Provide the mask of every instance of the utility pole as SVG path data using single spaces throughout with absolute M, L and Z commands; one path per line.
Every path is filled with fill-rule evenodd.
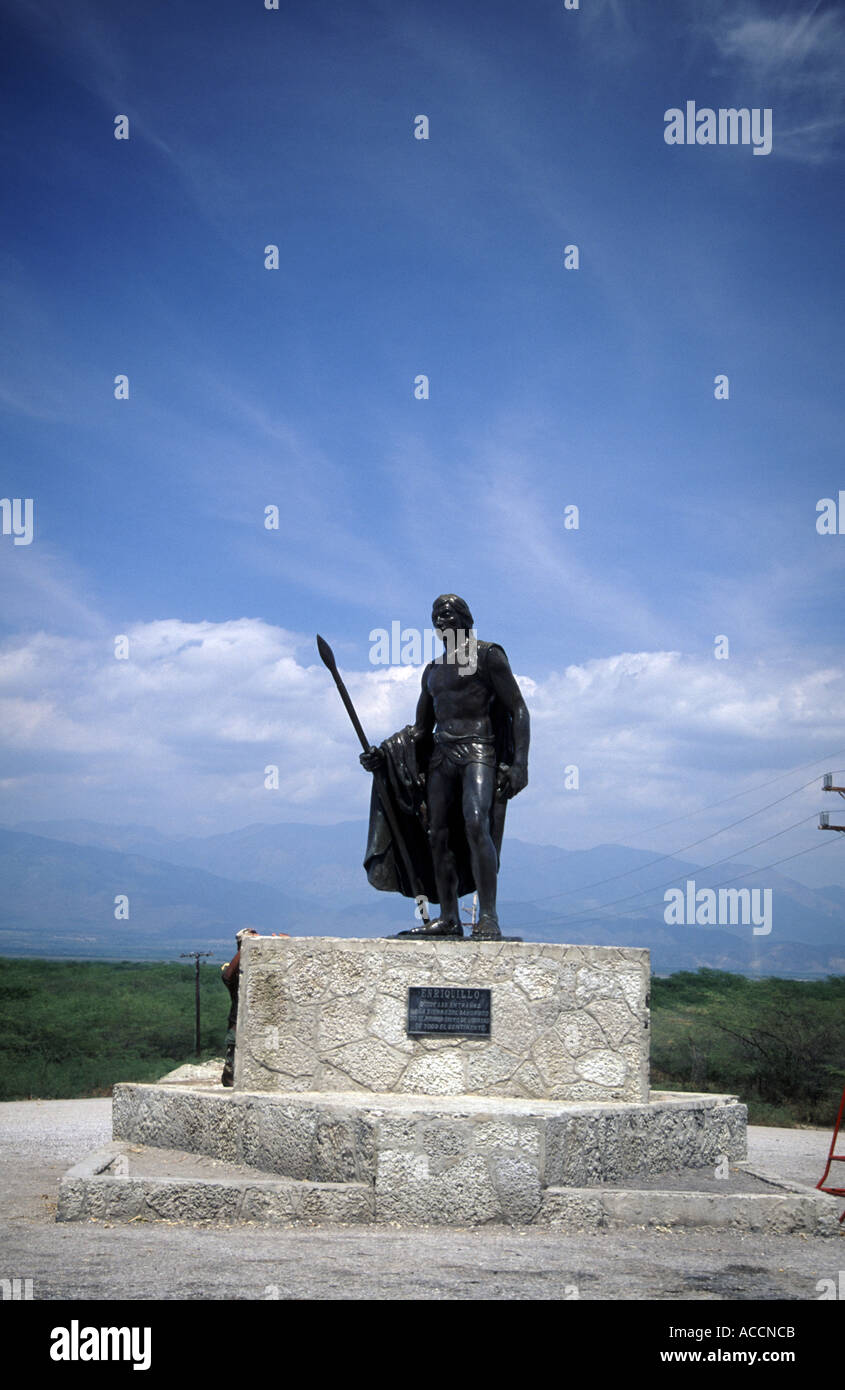
M 195 1049 L 198 1058 L 201 1050 L 200 1042 L 200 959 L 215 954 L 211 951 L 200 951 L 179 953 L 181 958 L 193 958 L 195 962 Z
M 828 792 L 837 792 L 845 799 L 845 786 L 834 785 L 833 778 L 834 774 L 828 773 L 823 775 L 823 791 Z M 835 831 L 845 833 L 845 825 L 831 825 L 829 822 L 829 813 L 825 812 L 820 812 L 819 829 Z

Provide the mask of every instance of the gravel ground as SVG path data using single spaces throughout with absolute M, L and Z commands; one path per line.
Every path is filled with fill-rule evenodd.
M 0 1105 L 0 1204 L 1 1278 L 32 1278 L 34 1299 L 221 1300 L 225 1299 L 460 1300 L 773 1300 L 818 1300 L 817 1283 L 845 1268 L 845 1248 L 839 1240 L 803 1236 L 757 1237 L 727 1232 L 639 1230 L 571 1236 L 534 1228 L 420 1229 L 341 1227 L 206 1227 L 172 1224 L 55 1223 L 56 1186 L 63 1171 L 111 1137 L 111 1101 L 105 1100 L 12 1102 Z M 830 1139 L 827 1130 L 749 1129 L 749 1157 L 764 1168 L 811 1186 L 820 1178 Z

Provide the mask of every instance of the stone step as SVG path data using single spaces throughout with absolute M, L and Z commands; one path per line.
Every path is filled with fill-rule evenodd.
M 360 1182 L 329 1183 L 285 1178 L 193 1154 L 112 1142 L 70 1169 L 59 1183 L 57 1221 L 95 1219 L 107 1221 L 263 1222 L 320 1224 L 372 1222 L 375 1218 L 373 1186 Z
M 821 1192 L 793 1184 L 779 1184 L 777 1190 L 718 1194 L 703 1191 L 624 1188 L 546 1188 L 535 1222 L 569 1234 L 591 1231 L 648 1228 L 665 1230 L 705 1228 L 770 1235 L 798 1233 L 834 1237 L 840 1234 L 838 1203 Z
M 319 1182 L 376 1184 L 389 1162 L 401 1174 L 399 1200 L 407 1200 L 409 1181 L 415 1186 L 428 1172 L 439 1189 L 445 1169 L 460 1165 L 464 1171 L 503 1169 L 522 1176 L 523 1196 L 502 1208 L 505 1219 L 521 1220 L 525 1207 L 536 1207 L 540 1189 L 548 1185 L 582 1187 L 603 1181 L 633 1185 L 633 1174 L 658 1174 L 675 1167 L 714 1167 L 722 1160 L 739 1161 L 746 1157 L 745 1108 L 729 1096 L 655 1092 L 648 1103 L 561 1102 L 520 1098 L 353 1093 L 252 1093 L 213 1087 L 121 1083 L 113 1089 L 113 1137 L 128 1142 L 202 1154 L 278 1176 Z
M 745 1164 L 735 1165 L 719 1193 L 704 1173 L 688 1170 L 626 1187 L 550 1187 L 513 1207 L 490 1201 L 483 1183 L 461 1199 L 457 1171 L 442 1174 L 440 1184 L 419 1186 L 412 1173 L 391 1174 L 391 1162 L 378 1182 L 322 1182 L 285 1178 L 199 1154 L 113 1141 L 72 1168 L 60 1182 L 57 1219 L 63 1221 L 271 1222 L 289 1224 L 375 1223 L 472 1225 L 490 1219 L 547 1226 L 567 1234 L 641 1228 L 664 1230 L 704 1228 L 771 1234 L 839 1235 L 839 1203 L 829 1195 L 784 1180 Z

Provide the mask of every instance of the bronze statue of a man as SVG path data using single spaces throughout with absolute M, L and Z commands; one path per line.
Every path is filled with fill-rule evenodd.
M 526 786 L 530 726 L 528 711 L 502 646 L 476 640 L 472 615 L 466 602 L 455 594 L 444 594 L 435 600 L 431 618 L 446 650 L 425 667 L 414 724 L 360 755 L 364 768 L 379 775 L 374 791 L 365 868 L 371 883 L 378 888 L 437 900 L 441 917 L 399 935 L 421 937 L 463 937 L 457 898 L 477 890 L 480 910 L 472 939 L 499 939 L 501 935 L 496 908 L 497 877 L 506 802 Z M 380 797 L 391 797 L 390 828 L 384 815 Z M 396 844 L 396 829 L 402 835 L 401 854 Z

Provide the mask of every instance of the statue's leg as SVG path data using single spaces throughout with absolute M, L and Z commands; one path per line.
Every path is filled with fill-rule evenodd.
M 440 907 L 440 921 L 460 924 L 458 900 L 458 876 L 455 857 L 449 845 L 448 826 L 449 809 L 454 797 L 460 794 L 459 771 L 448 759 L 444 759 L 440 764 L 429 772 L 427 787 L 427 802 L 429 818 L 429 838 Z
M 490 817 L 496 782 L 496 768 L 473 762 L 463 768 L 462 808 L 466 835 L 479 901 L 479 925 L 486 923 L 492 931 L 498 926 L 496 903 L 498 860 L 496 849 L 490 831 Z

